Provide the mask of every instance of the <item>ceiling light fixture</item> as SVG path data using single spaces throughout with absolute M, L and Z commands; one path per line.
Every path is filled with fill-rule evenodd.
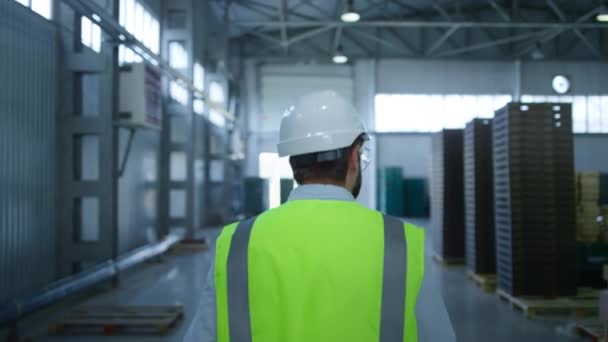
M 545 55 L 543 51 L 542 52 L 541 43 L 539 42 L 537 42 L 535 47 L 531 54 L 532 59 L 537 60 L 541 60 L 545 58 Z
M 608 22 L 608 5 L 607 7 L 604 3 L 600 8 L 596 17 L 596 20 L 600 22 Z
M 348 0 L 348 2 L 345 11 L 342 13 L 341 18 L 342 21 L 348 23 L 352 23 L 356 22 L 360 20 L 360 14 L 355 11 L 354 5 L 354 1 L 352 0 Z
M 334 63 L 339 64 L 344 64 L 348 62 L 348 57 L 343 53 L 342 48 L 343 47 L 339 46 L 334 55 L 332 59 Z

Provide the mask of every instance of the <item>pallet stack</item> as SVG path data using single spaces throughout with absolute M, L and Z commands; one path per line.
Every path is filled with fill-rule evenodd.
M 431 187 L 431 223 L 433 231 L 433 239 L 434 249 L 438 258 L 448 264 L 461 263 L 464 259 L 464 225 L 463 170 L 463 130 L 444 130 L 434 134 L 432 144 Z
M 597 221 L 598 216 L 600 216 L 600 208 L 598 204 L 600 193 L 600 176 L 599 172 L 579 172 L 576 176 L 576 227 L 577 241 L 587 243 L 597 242 L 600 237 L 600 226 Z
M 492 157 L 492 119 L 474 119 L 466 125 L 464 133 L 464 178 L 465 208 L 466 242 L 466 263 L 469 270 L 477 275 L 488 275 L 495 274 L 496 268 L 494 213 L 493 170 Z
M 540 296 L 547 297 L 576 295 L 576 249 L 574 176 L 571 104 L 531 104 L 511 103 L 496 112 L 493 124 L 493 132 L 495 212 L 498 287 L 511 296 Z

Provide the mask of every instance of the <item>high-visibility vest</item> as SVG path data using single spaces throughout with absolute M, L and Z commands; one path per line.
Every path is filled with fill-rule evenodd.
M 355 202 L 318 200 L 296 200 L 266 212 L 259 216 L 224 228 L 216 243 L 215 280 L 217 307 L 217 342 L 324 342 L 417 341 L 417 328 L 415 307 L 424 272 L 424 230 L 368 209 Z

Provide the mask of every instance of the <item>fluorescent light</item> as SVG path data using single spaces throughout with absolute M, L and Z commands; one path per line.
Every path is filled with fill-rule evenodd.
M 352 23 L 356 22 L 360 20 L 360 14 L 355 11 L 354 4 L 354 0 L 349 0 L 345 9 L 341 16 L 341 20 L 344 22 L 348 23 Z
M 544 59 L 545 56 L 543 52 L 539 49 L 536 49 L 532 52 L 531 57 L 535 60 L 540 60 Z
M 348 62 L 348 57 L 340 53 L 333 56 L 333 62 L 337 64 L 344 64 Z
M 360 16 L 357 12 L 351 11 L 347 12 L 346 12 L 341 15 L 341 19 L 343 22 L 352 23 L 356 22 L 360 20 Z
M 596 16 L 596 20 L 600 22 L 608 22 L 608 13 L 601 13 Z

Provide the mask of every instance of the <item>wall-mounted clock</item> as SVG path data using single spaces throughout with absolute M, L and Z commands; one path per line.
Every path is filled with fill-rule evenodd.
M 556 75 L 553 79 L 552 83 L 552 87 L 555 92 L 560 95 L 565 94 L 570 90 L 571 84 L 569 78 L 563 75 Z

